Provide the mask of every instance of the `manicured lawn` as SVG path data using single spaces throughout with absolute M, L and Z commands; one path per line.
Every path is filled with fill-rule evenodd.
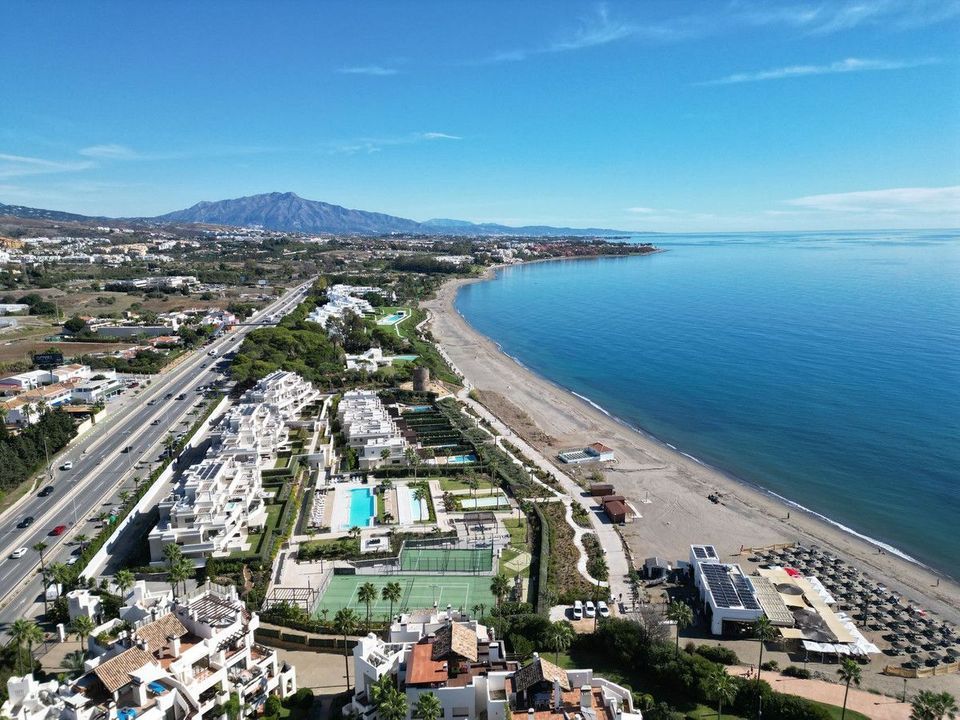
M 842 707 L 813 701 L 810 701 L 814 704 L 824 708 L 829 712 L 833 718 L 840 719 L 842 714 Z M 848 708 L 845 714 L 845 718 L 848 720 L 869 720 L 868 716 L 852 710 Z
M 470 489 L 466 483 L 458 479 L 452 478 L 440 478 L 440 484 L 441 490 L 446 491 L 466 490 Z M 480 491 L 487 490 L 489 492 L 493 487 L 491 483 L 484 480 L 480 480 L 478 486 L 478 495 L 483 493 Z
M 508 519 L 503 520 L 504 525 L 510 534 L 511 540 L 511 545 L 517 548 L 525 548 L 526 544 L 525 540 L 527 536 L 527 521 L 525 517 L 517 518 L 513 517 Z

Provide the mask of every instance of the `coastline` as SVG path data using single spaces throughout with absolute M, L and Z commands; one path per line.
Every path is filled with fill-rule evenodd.
M 849 560 L 871 576 L 922 607 L 951 622 L 960 624 L 960 587 L 951 579 L 940 575 L 887 544 L 866 537 L 810 509 L 707 464 L 610 414 L 598 404 L 534 373 L 472 327 L 453 306 L 460 287 L 490 279 L 506 265 L 496 265 L 475 278 L 454 278 L 443 284 L 435 299 L 422 303 L 431 312 L 429 325 L 434 338 L 472 385 L 498 399 L 499 408 L 487 407 L 522 437 L 550 457 L 557 449 L 600 440 L 616 449 L 618 461 L 606 469 L 607 477 L 643 516 L 625 526 L 622 533 L 636 561 L 656 555 L 672 560 L 685 559 L 691 542 L 715 543 L 722 555 L 737 563 L 740 548 L 798 541 L 819 545 Z M 712 504 L 706 496 L 713 492 L 721 495 L 721 504 Z M 591 258 L 565 258 L 536 261 L 541 262 Z

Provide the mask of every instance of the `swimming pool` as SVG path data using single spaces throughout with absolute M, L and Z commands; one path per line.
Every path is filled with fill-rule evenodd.
M 433 407 L 430 405 L 419 405 L 415 406 L 409 406 L 405 408 L 405 412 L 415 412 L 413 413 L 427 412 L 433 410 Z
M 394 360 L 407 361 L 411 362 L 416 360 L 420 356 L 413 354 L 409 355 L 398 355 L 393 357 Z
M 414 495 L 415 490 L 408 487 L 407 492 L 411 518 L 414 522 L 418 522 L 428 518 L 428 514 L 425 505 L 426 501 L 417 501 Z
M 377 324 L 384 325 L 395 325 L 405 318 L 408 314 L 404 311 L 397 311 L 379 320 Z
M 464 455 L 454 455 L 448 457 L 448 464 L 460 464 L 473 463 L 477 461 L 477 456 L 472 453 Z
M 349 523 L 342 529 L 349 529 L 353 527 L 359 527 L 363 528 L 372 526 L 372 521 L 376 514 L 375 505 L 375 500 L 372 491 L 368 488 L 354 488 L 350 490 L 349 503 Z

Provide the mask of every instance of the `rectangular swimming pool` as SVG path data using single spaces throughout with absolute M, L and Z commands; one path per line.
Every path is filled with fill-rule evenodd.
M 447 460 L 448 464 L 462 464 L 473 463 L 477 462 L 477 456 L 472 453 L 464 455 L 457 455 L 449 456 Z
M 499 507 L 505 509 L 509 509 L 509 502 L 505 495 L 499 493 L 492 496 L 483 496 L 475 498 L 464 498 L 460 500 L 460 506 L 464 509 L 493 508 Z
M 405 318 L 408 314 L 404 311 L 397 311 L 377 321 L 379 325 L 395 325 Z
M 349 503 L 349 523 L 342 529 L 349 529 L 353 527 L 357 527 L 364 528 L 372 526 L 376 511 L 375 499 L 372 490 L 368 488 L 354 488 L 350 490 Z

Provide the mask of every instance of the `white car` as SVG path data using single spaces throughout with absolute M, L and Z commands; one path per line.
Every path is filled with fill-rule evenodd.
M 606 602 L 602 601 L 598 601 L 597 606 L 597 610 L 601 618 L 606 618 L 610 617 L 610 612 Z
M 61 470 L 66 471 L 70 471 L 73 467 L 73 462 L 71 461 L 67 461 L 67 462 L 62 463 Z
M 585 613 L 586 617 L 591 618 L 596 617 L 596 609 L 593 601 L 588 600 L 585 605 Z
M 10 556 L 11 559 L 19 559 L 26 555 L 28 551 L 27 547 L 22 547 L 13 551 Z
M 572 609 L 572 613 L 574 620 L 581 620 L 583 617 L 583 605 L 580 600 L 576 600 Z

